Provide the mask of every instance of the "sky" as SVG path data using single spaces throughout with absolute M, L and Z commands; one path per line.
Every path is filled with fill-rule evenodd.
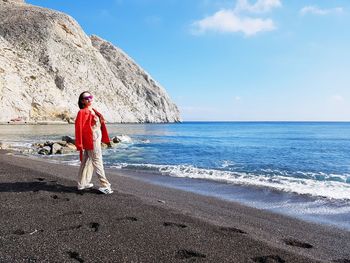
M 77 20 L 88 35 L 95 34 L 121 48 L 165 88 L 172 99 L 178 105 L 183 121 L 350 121 L 350 0 L 157 0 L 101 0 L 97 1 L 77 0 L 25 0 L 29 3 L 65 12 Z

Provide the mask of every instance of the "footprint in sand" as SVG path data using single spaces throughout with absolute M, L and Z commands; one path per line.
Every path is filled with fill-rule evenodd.
M 95 222 L 91 222 L 90 224 L 89 222 L 89 227 L 95 231 L 93 232 L 97 232 L 100 226 L 100 224 Z
M 295 239 L 289 238 L 290 239 L 285 239 L 283 240 L 287 245 L 292 246 L 303 248 L 310 249 L 314 247 L 311 244 L 303 242 L 300 241 Z
M 259 263 L 285 263 L 286 261 L 282 259 L 282 258 L 277 255 L 267 255 L 269 256 L 265 256 L 252 258 L 253 261 Z
M 58 232 L 65 231 L 73 230 L 78 229 L 82 227 L 82 225 L 73 225 L 75 226 L 70 226 L 62 228 L 57 230 Z
M 56 231 L 60 232 L 63 231 L 67 231 L 79 229 L 84 226 L 80 224 L 78 225 L 69 226 L 62 228 L 61 228 Z M 88 224 L 88 226 L 91 230 L 92 228 L 94 232 L 97 232 L 99 230 L 100 226 L 100 224 L 96 222 L 92 222 Z
M 62 198 L 56 195 L 52 195 L 50 196 L 52 199 L 66 201 L 70 201 L 70 199 L 68 198 Z
M 84 214 L 80 211 L 68 211 L 70 212 L 63 213 L 62 216 L 67 216 L 76 215 L 80 215 Z
M 233 227 L 222 227 L 219 229 L 223 232 L 230 233 L 247 234 L 246 232 L 240 229 Z
M 164 221 L 163 226 L 168 227 L 172 227 L 183 228 L 187 228 L 187 225 L 178 223 L 170 222 L 165 222 Z
M 206 258 L 206 255 L 192 250 L 181 249 L 183 250 L 178 250 L 175 255 L 175 258 L 181 259 L 198 258 Z
M 80 256 L 78 252 L 73 251 L 69 251 L 67 252 L 70 257 L 70 258 L 74 259 L 79 262 L 81 263 L 85 262 L 84 261 Z
M 18 229 L 12 232 L 12 233 L 16 235 L 24 235 L 26 232 L 25 231 L 21 229 Z
M 139 220 L 135 217 L 129 216 L 126 217 L 118 218 L 117 221 L 131 221 L 135 222 Z

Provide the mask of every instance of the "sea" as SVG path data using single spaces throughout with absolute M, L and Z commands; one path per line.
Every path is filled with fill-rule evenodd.
M 103 154 L 105 167 L 128 174 L 132 177 L 152 183 L 231 201 L 257 208 L 343 229 L 350 231 L 350 122 L 184 122 L 171 124 L 108 124 L 109 136 L 125 135 L 123 141 L 111 149 L 104 149 Z M 52 162 L 58 162 L 79 166 L 78 153 L 73 153 L 61 155 L 43 156 L 29 150 L 34 142 L 40 142 L 60 140 L 65 135 L 74 136 L 74 125 L 0 125 L 0 141 L 23 153 L 36 158 L 43 158 Z

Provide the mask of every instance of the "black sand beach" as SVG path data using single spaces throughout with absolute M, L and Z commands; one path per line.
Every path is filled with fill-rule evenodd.
M 340 262 L 350 262 L 350 232 L 338 229 L 305 222 L 284 216 L 209 197 L 149 184 L 129 177 L 125 174 L 108 171 L 107 175 L 112 183 L 115 193 L 111 195 L 101 195 L 95 190 L 77 192 L 75 180 L 78 168 L 60 164 L 54 164 L 19 156 L 8 155 L 3 150 L 0 154 L 0 200 L 1 204 L 0 227 L 0 262 Z

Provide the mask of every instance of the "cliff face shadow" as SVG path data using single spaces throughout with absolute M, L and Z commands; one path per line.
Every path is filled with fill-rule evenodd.
M 56 182 L 51 182 L 39 181 L 37 182 L 18 182 L 4 183 L 0 183 L 0 193 L 3 192 L 36 192 L 43 191 L 59 193 L 73 193 L 77 194 L 92 193 L 98 194 L 99 192 L 95 189 L 91 189 L 82 191 L 78 191 L 76 186 L 67 186 L 60 184 Z

